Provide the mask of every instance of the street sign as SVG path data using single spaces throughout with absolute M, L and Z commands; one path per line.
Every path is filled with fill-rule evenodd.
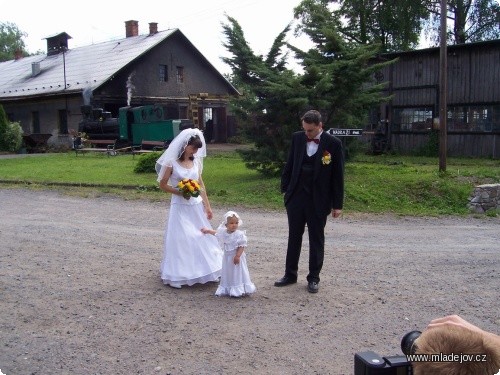
M 364 130 L 360 129 L 346 129 L 330 128 L 327 132 L 332 135 L 337 136 L 361 136 Z

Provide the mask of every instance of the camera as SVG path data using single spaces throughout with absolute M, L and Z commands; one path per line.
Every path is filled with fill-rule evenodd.
M 407 359 L 407 355 L 415 354 L 416 347 L 415 342 L 422 333 L 419 331 L 411 331 L 404 335 L 401 341 L 401 349 L 404 355 L 386 356 L 383 357 L 372 351 L 359 352 L 354 355 L 354 375 L 410 375 L 413 373 L 411 364 Z

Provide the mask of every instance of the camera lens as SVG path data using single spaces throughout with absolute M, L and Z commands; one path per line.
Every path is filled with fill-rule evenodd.
M 402 352 L 406 355 L 414 354 L 416 349 L 416 345 L 414 345 L 415 342 L 421 334 L 421 332 L 419 331 L 411 331 L 404 335 L 401 341 L 401 348 Z

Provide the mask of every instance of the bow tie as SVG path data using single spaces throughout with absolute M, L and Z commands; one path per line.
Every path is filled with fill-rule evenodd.
M 309 139 L 308 137 L 307 142 L 313 142 L 317 144 L 319 144 L 319 139 Z

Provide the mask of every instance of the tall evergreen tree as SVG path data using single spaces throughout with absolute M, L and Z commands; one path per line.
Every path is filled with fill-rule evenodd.
M 256 56 L 246 41 L 243 31 L 237 21 L 231 17 L 227 17 L 229 23 L 223 25 L 223 31 L 227 41 L 223 44 L 232 56 L 223 59 L 232 69 L 231 79 L 242 95 L 232 102 L 233 110 L 238 117 L 240 128 L 243 132 L 255 145 L 254 149 L 242 152 L 244 160 L 249 168 L 258 170 L 264 174 L 271 175 L 280 172 L 286 157 L 285 152 L 292 132 L 299 129 L 298 112 L 307 104 L 307 98 L 302 97 L 302 89 L 296 73 L 286 68 L 286 47 L 285 38 L 290 29 L 290 24 L 277 36 L 267 56 Z
M 380 96 L 385 83 L 377 83 L 373 78 L 375 72 L 379 71 L 382 67 L 395 61 L 377 61 L 377 57 L 381 50 L 380 43 L 362 44 L 346 41 L 343 34 L 337 30 L 338 18 L 327 9 L 327 2 L 305 0 L 295 9 L 295 16 L 301 20 L 299 28 L 314 41 L 315 47 L 307 51 L 302 51 L 290 45 L 298 60 L 302 62 L 304 73 L 301 78 L 302 85 L 307 88 L 309 103 L 313 106 L 321 109 L 326 113 L 325 120 L 325 127 L 345 127 L 350 128 L 364 126 L 366 123 L 368 110 L 377 104 L 388 99 Z
M 316 46 L 308 51 L 303 51 L 286 43 L 285 38 L 290 29 L 290 24 L 277 37 L 270 51 L 266 57 L 255 55 L 246 41 L 243 31 L 235 19 L 228 17 L 229 24 L 224 24 L 223 28 L 227 41 L 224 45 L 232 56 L 223 60 L 232 68 L 232 80 L 243 96 L 233 102 L 234 109 L 249 138 L 254 142 L 255 148 L 242 155 L 248 167 L 256 169 L 265 174 L 276 174 L 281 172 L 288 151 L 291 134 L 301 128 L 300 116 L 306 109 L 315 108 L 325 113 L 325 127 L 352 127 L 364 124 L 369 107 L 383 99 L 380 97 L 381 86 L 371 82 L 371 77 L 382 65 L 373 62 L 380 49 L 375 45 L 358 46 L 343 42 L 335 28 L 335 22 L 330 13 L 314 4 L 312 8 L 299 8 L 297 13 L 303 20 L 302 32 L 308 35 Z M 296 58 L 304 68 L 303 75 L 286 68 L 286 53 L 289 49 L 294 53 Z

